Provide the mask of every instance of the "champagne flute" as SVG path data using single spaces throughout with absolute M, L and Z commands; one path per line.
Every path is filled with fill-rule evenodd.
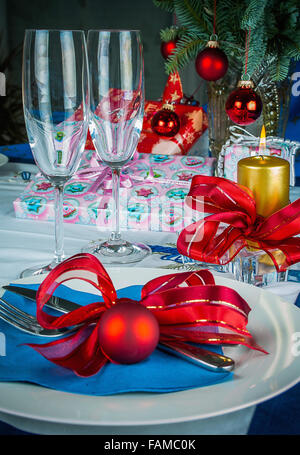
M 122 168 L 132 157 L 136 149 L 142 128 L 144 111 L 144 76 L 142 43 L 139 31 L 125 30 L 89 30 L 87 42 L 91 90 L 90 91 L 90 132 L 97 153 L 104 163 L 110 167 L 112 175 L 112 191 L 114 203 L 114 227 L 108 240 L 96 245 L 92 244 L 87 246 L 83 251 L 94 254 L 105 264 L 125 264 L 140 261 L 152 252 L 147 245 L 139 243 L 131 243 L 123 239 L 120 232 L 120 210 L 119 203 L 120 173 Z
M 62 30 L 26 30 L 25 35 L 23 54 L 23 69 L 22 80 L 24 116 L 29 141 L 35 162 L 40 171 L 49 181 L 55 189 L 55 246 L 54 259 L 50 264 L 42 265 L 27 269 L 21 273 L 21 277 L 36 275 L 48 272 L 64 259 L 63 206 L 63 192 L 65 183 L 73 176 L 79 165 L 81 156 L 84 150 L 88 127 L 89 103 L 89 82 L 87 62 L 87 52 L 85 36 L 83 31 Z

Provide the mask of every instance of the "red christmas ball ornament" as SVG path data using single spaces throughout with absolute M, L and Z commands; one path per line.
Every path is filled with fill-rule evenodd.
M 102 317 L 99 329 L 99 340 L 103 353 L 113 362 L 123 364 L 129 364 L 136 363 L 148 357 L 157 346 L 159 339 L 159 325 L 157 320 L 150 310 L 138 303 L 130 301 L 116 303 L 104 313 Z
M 165 104 L 153 117 L 151 121 L 151 127 L 153 131 L 157 134 L 161 136 L 172 137 L 176 135 L 179 131 L 180 127 L 180 121 L 178 115 L 174 111 L 173 105 L 169 105 Z
M 161 49 L 161 53 L 164 59 L 168 59 L 169 55 L 170 57 L 174 51 L 176 47 L 177 41 L 177 39 L 176 39 L 165 42 L 163 42 L 162 41 L 160 51 Z
M 218 43 L 215 41 L 209 41 L 206 48 L 201 51 L 197 56 L 195 62 L 195 66 L 196 70 L 200 77 L 208 81 L 215 81 L 221 78 L 226 74 L 228 67 L 228 60 L 226 54 L 218 47 Z
M 255 92 L 254 88 L 254 84 L 250 81 L 240 81 L 238 89 L 231 93 L 228 98 L 225 105 L 225 109 L 228 116 L 233 122 L 239 125 L 248 125 L 254 122 L 258 119 L 261 114 L 262 110 L 262 102 L 260 96 Z

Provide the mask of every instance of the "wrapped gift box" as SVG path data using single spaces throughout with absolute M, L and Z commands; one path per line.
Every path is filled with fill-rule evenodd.
M 208 122 L 207 115 L 201 107 L 182 103 L 183 97 L 183 92 L 180 77 L 178 72 L 174 72 L 169 75 L 164 91 L 163 96 L 161 101 L 146 101 L 145 105 L 143 126 L 139 143 L 138 144 L 138 151 L 142 153 L 162 154 L 173 155 L 186 155 L 195 143 L 205 131 L 208 126 Z M 172 137 L 165 137 L 157 135 L 152 129 L 151 122 L 154 115 L 163 108 L 165 104 L 171 104 L 180 121 L 180 127 L 179 132 Z
M 208 127 L 208 120 L 207 115 L 201 107 L 192 104 L 182 103 L 184 97 L 179 73 L 176 72 L 169 75 L 161 101 L 145 101 L 143 125 L 137 149 L 139 153 L 165 154 L 168 155 L 186 155 Z M 162 109 L 165 104 L 172 105 L 176 114 L 177 114 L 180 122 L 180 131 L 172 137 L 159 136 L 152 130 L 151 123 L 153 116 Z M 86 147 L 92 150 L 94 149 L 92 138 L 90 133 L 88 133 Z M 101 117 L 105 117 L 104 101 L 103 106 L 99 105 L 98 113 Z M 113 105 L 112 111 L 116 107 Z
M 137 159 L 132 160 L 125 168 L 122 173 L 120 195 L 120 221 L 122 229 L 149 230 L 156 231 L 175 232 L 194 221 L 193 212 L 183 203 L 189 190 L 191 177 L 196 174 L 213 175 L 214 171 L 214 159 L 192 156 L 188 157 L 159 155 L 139 154 Z M 96 225 L 100 229 L 108 229 L 112 227 L 113 213 L 113 202 L 110 186 L 111 174 L 107 175 L 105 180 L 99 181 L 99 176 L 107 169 L 104 164 L 98 161 L 94 151 L 86 150 L 82 159 L 78 173 L 65 185 L 64 198 L 64 222 L 88 225 Z M 21 195 L 14 202 L 15 215 L 19 218 L 50 221 L 54 219 L 54 186 L 39 173 L 34 180 L 30 182 Z
M 201 107 L 179 104 L 175 105 L 174 110 L 180 120 L 180 130 L 175 136 L 167 138 L 158 135 L 152 131 L 151 126 L 152 117 L 163 107 L 161 102 L 150 101 L 145 103 L 145 109 L 143 127 L 138 145 L 138 151 L 142 153 L 162 154 L 171 155 L 186 155 L 195 143 L 207 128 L 207 116 Z
M 237 163 L 242 159 L 251 156 L 260 154 L 259 146 L 247 145 L 243 145 L 238 144 L 229 146 L 224 154 L 224 177 L 233 181 L 237 182 Z M 277 156 L 291 162 L 291 181 L 293 180 L 294 166 L 293 167 L 292 156 L 288 146 L 283 143 L 281 147 L 275 148 L 271 147 L 267 147 L 263 152 L 264 155 L 271 155 Z
M 296 141 L 292 141 L 278 137 L 266 137 L 266 147 L 261 151 L 259 146 L 260 138 L 254 136 L 245 130 L 241 130 L 238 126 L 230 127 L 231 134 L 228 140 L 223 146 L 217 164 L 217 175 L 236 182 L 237 180 L 237 165 L 239 160 L 258 154 L 269 155 L 275 155 L 290 162 L 290 185 L 295 186 L 295 159 L 300 149 L 300 143 Z

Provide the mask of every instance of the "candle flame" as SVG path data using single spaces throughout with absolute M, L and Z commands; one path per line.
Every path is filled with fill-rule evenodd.
M 259 147 L 259 152 L 258 150 L 259 155 L 263 155 L 266 150 L 266 132 L 265 127 L 263 124 L 261 131 Z

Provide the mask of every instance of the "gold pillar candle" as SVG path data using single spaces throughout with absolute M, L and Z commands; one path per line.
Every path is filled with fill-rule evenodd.
M 288 161 L 278 157 L 261 155 L 258 155 L 242 159 L 238 163 L 237 175 L 238 183 L 250 189 L 254 196 L 256 203 L 256 210 L 259 215 L 266 217 L 270 215 L 289 204 L 290 165 Z

